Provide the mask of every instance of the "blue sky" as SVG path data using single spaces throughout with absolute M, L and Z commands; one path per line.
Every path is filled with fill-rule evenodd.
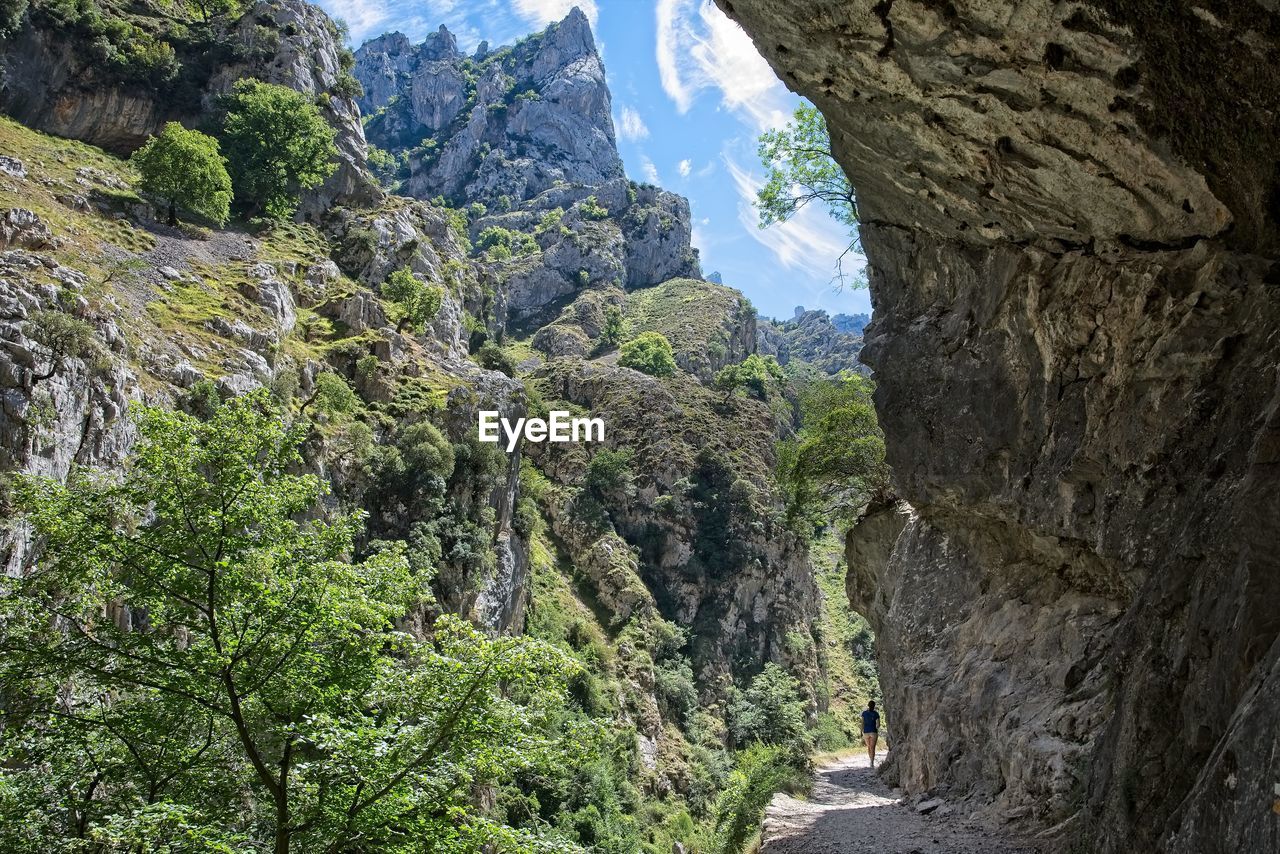
M 385 32 L 400 30 L 416 41 L 445 23 L 466 51 L 485 38 L 494 48 L 562 18 L 576 4 L 590 18 L 608 75 L 619 148 L 631 179 L 654 183 L 689 197 L 692 206 L 695 245 L 701 250 L 704 273 L 721 272 L 725 283 L 743 290 L 764 315 L 788 318 L 796 304 L 838 312 L 871 312 L 866 290 L 833 286 L 836 259 L 849 239 L 844 228 L 813 207 L 790 222 L 760 231 L 751 202 L 764 174 L 755 152 L 757 135 L 764 129 L 783 124 L 800 101 L 781 85 L 741 29 L 707 0 L 317 0 L 320 6 L 348 23 L 354 45 Z M 846 257 L 845 272 L 859 272 L 863 259 Z

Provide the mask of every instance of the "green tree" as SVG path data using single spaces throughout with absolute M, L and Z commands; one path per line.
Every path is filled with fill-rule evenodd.
M 494 342 L 490 341 L 482 345 L 473 357 L 478 364 L 487 369 L 500 372 L 509 377 L 514 377 L 517 372 L 517 365 L 513 357 Z
M 625 367 L 629 367 L 654 376 L 662 377 L 674 375 L 676 368 L 672 347 L 667 338 L 659 332 L 649 331 L 641 334 L 621 346 L 619 364 Z
M 535 253 L 539 248 L 534 236 L 510 230 L 500 226 L 491 226 L 482 230 L 477 237 L 476 249 L 485 252 L 490 259 L 499 261 Z
M 614 347 L 618 345 L 626 333 L 626 323 L 620 306 L 610 305 L 605 308 L 603 325 L 600 336 L 600 344 L 606 347 Z
M 325 371 L 316 376 L 311 394 L 300 404 L 300 412 L 313 404 L 319 411 L 330 416 L 348 415 L 358 410 L 361 405 L 360 399 L 343 377 L 332 371 Z
M 371 144 L 368 149 L 367 165 L 383 187 L 392 188 L 396 186 L 402 165 L 401 159 L 394 154 Z
M 725 392 L 726 400 L 738 389 L 744 389 L 756 399 L 763 400 L 767 398 L 770 386 L 781 383 L 784 376 L 783 369 L 773 356 L 762 356 L 752 353 L 740 363 L 726 366 L 717 373 L 714 379 L 715 387 Z
M 757 742 L 790 748 L 797 759 L 804 759 L 810 746 L 806 723 L 806 703 L 801 697 L 797 681 L 786 670 L 771 661 L 751 681 L 745 691 L 734 692 L 730 699 L 728 714 L 729 731 L 739 746 Z
M 591 458 L 584 476 L 584 488 L 600 501 L 604 501 L 634 494 L 634 476 L 631 466 L 633 456 L 631 451 L 625 449 L 613 450 L 604 449 L 599 451 Z
M 519 835 L 475 815 L 473 789 L 554 760 L 556 745 L 540 735 L 562 710 L 564 683 L 575 667 L 554 648 L 523 638 L 490 639 L 454 616 L 440 616 L 424 640 L 397 629 L 397 620 L 416 609 L 430 609 L 429 572 L 412 573 L 402 544 L 389 545 L 358 564 L 349 559 L 362 520 L 357 513 L 327 520 L 314 517 L 324 490 L 315 475 L 299 474 L 302 426 L 286 426 L 264 390 L 219 405 L 207 421 L 174 411 L 139 409 L 140 447 L 119 478 L 77 469 L 65 485 L 46 478 L 18 477 L 14 489 L 17 506 L 44 543 L 41 561 L 0 589 L 0 686 L 6 698 L 0 741 L 0 848 L 9 851 L 375 851 L 422 854 L 422 839 L 433 839 L 432 851 L 474 851 L 490 841 L 509 851 Z
M 846 253 L 859 247 L 856 232 L 858 213 L 855 193 L 847 177 L 832 155 L 828 129 L 823 115 L 812 105 L 800 104 L 793 115 L 793 120 L 780 129 L 769 129 L 759 136 L 758 154 L 766 170 L 766 181 L 757 193 L 756 205 L 761 229 L 787 221 L 814 201 L 824 205 L 832 217 L 850 229 L 851 242 L 837 262 L 839 279 L 844 280 L 838 266 Z
M 206 217 L 221 225 L 228 219 L 232 194 L 232 184 L 216 139 L 198 131 L 189 130 L 176 122 L 168 122 L 158 135 L 153 136 L 131 156 L 131 161 L 141 177 L 140 189 L 164 199 L 168 204 L 167 217 L 169 225 L 177 225 L 177 209 L 181 207 Z
M 391 273 L 381 290 L 383 294 L 392 304 L 394 318 L 397 322 L 397 332 L 407 327 L 419 335 L 423 332 L 427 323 L 434 319 L 442 304 L 444 292 L 441 287 L 424 284 L 407 266 Z
M 787 500 L 788 514 L 792 519 L 820 523 L 834 513 L 846 515 L 858 512 L 870 499 L 887 496 L 889 488 L 883 434 L 878 425 L 872 396 L 874 384 L 862 376 L 846 372 L 836 378 L 812 380 L 800 391 L 801 428 L 794 439 L 780 444 L 778 450 L 778 478 Z
M 28 7 L 28 0 L 0 0 L 0 39 L 9 37 L 20 27 Z
M 194 11 L 199 13 L 203 22 L 207 23 L 216 18 L 227 17 L 239 13 L 245 4 L 243 0 L 188 0 L 188 6 Z
M 93 325 L 64 311 L 53 309 L 35 311 L 23 324 L 24 333 L 42 349 L 41 355 L 47 363 L 46 367 L 32 374 L 32 384 L 47 380 L 66 367 L 67 360 L 73 358 L 84 359 L 93 369 L 105 361 L 105 351 L 95 333 Z
M 223 139 L 238 198 L 250 213 L 260 213 L 275 219 L 288 218 L 296 210 L 302 191 L 319 185 L 335 170 L 337 150 L 334 144 L 335 130 L 324 120 L 317 106 L 300 93 L 285 87 L 249 79 L 237 82 L 225 102 L 228 110 L 223 127 Z

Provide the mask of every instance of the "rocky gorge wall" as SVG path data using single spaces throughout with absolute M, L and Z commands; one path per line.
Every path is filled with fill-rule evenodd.
M 587 19 L 580 11 L 514 45 L 464 56 L 444 28 L 416 47 L 393 33 L 345 54 L 338 29 L 319 9 L 297 0 L 260 0 L 243 13 L 215 19 L 197 36 L 218 48 L 200 62 L 183 51 L 173 85 L 143 86 L 89 66 L 80 30 L 52 23 L 38 3 L 17 35 L 0 40 L 0 107 L 26 124 L 126 153 L 167 119 L 215 130 L 216 95 L 250 73 L 312 95 L 339 133 L 342 183 L 307 197 L 298 222 L 183 230 L 159 224 L 129 165 L 117 156 L 0 118 L 0 251 L 0 305 L 0 469 L 66 477 L 73 463 L 111 470 L 126 458 L 135 435 L 126 408 L 138 403 L 189 408 L 200 394 L 237 395 L 265 385 L 284 405 L 315 419 L 304 450 L 309 467 L 332 487 L 332 502 L 369 513 L 360 548 L 376 540 L 407 540 L 432 577 L 438 605 L 496 632 L 521 632 L 531 603 L 532 536 L 537 520 L 522 479 L 522 459 L 545 463 L 559 493 L 576 496 L 595 448 L 505 454 L 475 441 L 476 411 L 490 408 L 514 420 L 549 401 L 610 418 L 611 448 L 634 453 L 635 488 L 608 497 L 604 521 L 566 502 L 544 502 L 555 548 L 612 602 L 616 631 L 643 601 L 652 616 L 684 625 L 702 696 L 715 701 L 771 661 L 797 672 L 818 710 L 817 596 L 807 544 L 785 530 L 771 476 L 774 441 L 793 429 L 794 412 L 779 388 L 771 401 L 732 401 L 710 388 L 717 371 L 757 351 L 757 312 L 738 290 L 701 280 L 686 198 L 624 177 L 614 140 L 608 87 Z M 616 309 L 630 334 L 659 331 L 673 344 L 677 376 L 659 380 L 619 364 L 618 344 L 602 338 L 607 318 Z M 371 133 L 406 164 L 395 193 L 371 189 L 357 100 L 340 81 L 348 65 L 364 85 Z M 383 285 L 401 270 L 440 290 L 440 308 L 423 329 L 402 322 Z M 51 359 L 39 337 L 45 311 L 77 316 L 93 345 L 37 376 Z M 355 413 L 329 413 L 313 402 L 317 376 L 333 373 L 356 394 Z M 15 574 L 29 563 L 32 542 L 0 531 L 0 555 Z M 655 745 L 684 742 L 661 735 L 666 721 L 654 712 L 642 733 Z M 133 99 L 146 108 L 103 112 L 116 97 Z M 510 242 L 504 255 L 487 242 L 486 231 Z M 636 681 L 655 709 L 652 687 Z M 433 614 L 411 614 L 420 628 Z
M 1279 334 L 1280 179 L 1271 146 L 1278 130 L 1280 18 L 1267 4 L 909 2 L 716 0 L 744 27 L 787 85 L 813 100 L 829 121 L 834 153 L 857 189 L 875 313 L 861 357 L 876 371 L 878 409 L 901 506 L 873 509 L 848 539 L 850 597 L 875 627 L 893 751 L 885 773 L 910 791 L 942 790 L 1043 829 L 1065 850 L 1186 852 L 1275 850 L 1280 832 L 1271 802 L 1280 737 L 1273 723 L 1280 676 L 1280 562 L 1274 547 L 1280 516 Z
M 335 173 L 304 198 L 303 214 L 314 217 L 333 204 L 374 204 L 382 195 L 365 166 L 367 150 L 358 106 L 353 98 L 339 89 L 344 49 L 336 26 L 322 10 L 301 0 L 258 0 L 236 17 L 188 27 L 178 22 L 173 31 L 190 35 L 172 47 L 179 70 L 161 81 L 139 79 L 138 74 L 111 67 L 101 56 L 102 46 L 85 33 L 85 22 L 64 21 L 33 6 L 18 31 L 0 42 L 0 110 L 33 128 L 128 155 L 168 121 L 205 126 L 218 109 L 217 98 L 229 92 L 237 79 L 254 78 L 295 89 L 315 98 L 326 120 L 335 128 L 339 153 Z M 156 12 L 140 20 L 150 20 L 150 29 L 163 29 L 164 14 Z

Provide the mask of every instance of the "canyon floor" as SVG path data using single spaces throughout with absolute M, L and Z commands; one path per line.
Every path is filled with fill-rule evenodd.
M 1034 854 L 1036 847 L 1002 838 L 987 829 L 967 822 L 944 805 L 924 815 L 886 786 L 869 766 L 866 754 L 854 754 L 817 768 L 811 796 L 804 801 L 785 794 L 776 795 L 767 810 L 762 833 L 761 854 L 931 854 Z

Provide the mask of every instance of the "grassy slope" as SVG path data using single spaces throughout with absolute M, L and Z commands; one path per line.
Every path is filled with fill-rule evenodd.
M 82 292 L 97 312 L 114 318 L 129 339 L 131 353 L 166 349 L 213 377 L 226 373 L 224 360 L 240 347 L 204 327 L 210 319 L 241 320 L 255 328 L 270 328 L 272 321 L 240 289 L 251 283 L 249 268 L 266 262 L 301 292 L 308 267 L 329 260 L 333 248 L 323 234 L 310 225 L 289 222 L 254 231 L 236 222 L 219 231 L 186 225 L 181 230 L 138 224 L 132 216 L 146 204 L 136 189 L 138 177 L 127 162 L 92 146 L 34 131 L 0 116 L 0 150 L 22 161 L 28 172 L 26 180 L 0 175 L 0 210 L 20 207 L 33 211 L 51 228 L 60 245 L 44 253 L 86 276 Z M 298 361 L 324 358 L 331 350 L 361 344 L 363 337 L 350 335 L 309 308 L 298 307 L 298 327 L 281 342 L 280 352 Z M 144 389 L 158 390 L 167 382 L 163 376 L 148 376 L 145 364 L 135 364 Z M 343 275 L 329 287 L 328 299 L 355 291 L 357 284 Z M 59 284 L 48 270 L 39 269 L 25 278 L 33 284 Z M 156 271 L 161 267 L 173 266 L 185 277 L 170 282 Z M 441 397 L 448 383 L 430 383 L 432 399 Z M 425 381 L 435 375 L 427 370 Z

